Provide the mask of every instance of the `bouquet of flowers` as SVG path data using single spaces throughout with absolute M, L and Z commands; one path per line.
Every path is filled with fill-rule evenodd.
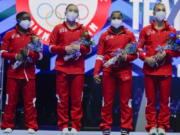
M 180 51 L 180 35 L 176 35 L 175 33 L 171 32 L 169 35 L 169 37 L 166 45 L 164 46 L 158 46 L 157 51 L 170 50 L 176 51 Z
M 137 54 L 137 42 L 133 42 L 135 43 L 130 43 L 127 45 L 126 46 L 124 50 L 124 53 L 131 55 L 133 55 Z
M 43 50 L 43 46 L 41 42 L 40 44 L 40 39 L 38 37 L 34 36 L 32 36 L 30 44 L 29 42 L 26 49 L 28 49 L 35 52 L 42 52 Z M 14 69 L 18 68 L 21 64 L 26 62 L 27 60 L 30 61 L 32 61 L 26 56 L 28 55 L 24 52 L 25 48 L 21 50 L 20 53 L 22 56 L 22 58 L 21 59 L 16 61 L 12 66 L 13 70 Z
M 161 46 L 159 45 L 156 50 L 157 50 L 157 54 L 154 56 L 153 57 L 153 58 L 155 62 L 155 63 L 149 66 L 154 67 L 156 67 L 154 66 L 159 67 L 161 64 L 162 66 L 165 62 L 164 56 L 165 58 L 165 56 L 162 52 L 165 50 L 180 51 L 180 35 L 176 35 L 176 34 L 171 32 L 169 35 L 168 41 L 167 42 L 165 46 Z
M 80 44 L 85 46 L 90 47 L 94 44 L 92 36 L 91 36 L 87 30 L 83 32 L 80 39 L 79 40 L 72 43 L 71 44 L 79 45 Z M 75 60 L 79 59 L 80 55 L 81 57 L 81 52 L 79 51 L 77 51 L 71 54 L 65 55 L 64 57 L 64 61 L 68 61 L 70 59 L 75 59 Z
M 42 52 L 43 50 L 43 44 L 41 43 L 39 38 L 35 36 L 32 36 L 32 40 L 28 45 L 28 49 L 35 52 Z
M 120 56 L 128 54 L 131 55 L 135 55 L 137 52 L 137 44 L 135 41 L 134 43 L 130 43 L 126 45 L 125 49 L 121 49 L 119 48 L 116 50 L 117 51 L 112 53 L 113 57 L 106 62 L 105 61 L 104 66 L 108 67 L 109 66 L 114 65 L 118 60 Z

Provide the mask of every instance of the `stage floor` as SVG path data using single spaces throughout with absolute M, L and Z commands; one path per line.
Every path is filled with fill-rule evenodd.
M 61 135 L 61 132 L 59 131 L 50 131 L 42 130 L 37 132 L 33 135 Z M 78 135 L 102 135 L 102 134 L 101 132 L 89 131 L 83 131 L 77 134 Z M 15 130 L 10 134 L 8 134 L 8 135 L 31 135 L 26 132 L 28 131 L 21 130 Z M 134 132 L 130 133 L 130 135 L 148 135 L 147 133 L 139 132 Z M 180 135 L 180 133 L 169 133 L 166 135 Z M 120 133 L 118 132 L 112 132 L 112 135 L 120 135 Z M 2 132 L 4 131 L 0 130 L 0 135 L 7 135 L 7 134 L 6 134 Z

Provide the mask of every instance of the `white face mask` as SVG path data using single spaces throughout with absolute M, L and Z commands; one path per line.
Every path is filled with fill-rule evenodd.
M 68 21 L 74 22 L 78 17 L 78 13 L 72 11 L 68 11 L 70 12 L 67 12 L 66 17 Z
M 165 20 L 166 16 L 166 12 L 162 11 L 159 11 L 155 13 L 155 19 L 156 17 L 157 21 L 161 21 L 160 22 Z
M 111 20 L 111 26 L 113 26 L 115 28 L 120 28 L 118 27 L 122 26 L 122 20 L 118 19 L 115 19 Z
M 20 21 L 19 25 L 25 30 L 27 30 L 30 26 L 31 22 L 28 20 L 24 20 Z

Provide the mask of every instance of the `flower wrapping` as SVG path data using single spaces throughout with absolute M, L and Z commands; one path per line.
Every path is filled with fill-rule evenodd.
M 165 46 L 161 46 L 159 45 L 156 50 L 158 51 L 156 52 L 160 52 L 161 51 L 162 53 L 163 50 L 167 50 L 180 51 L 180 35 L 176 35 L 175 33 L 171 32 L 169 35 L 168 41 L 167 42 Z
M 77 41 L 71 43 L 72 46 L 72 44 L 79 45 L 83 45 L 89 47 L 93 46 L 94 44 L 92 36 L 91 36 L 87 30 L 83 32 L 80 39 Z M 78 60 L 81 55 L 81 54 L 80 50 L 77 50 L 77 51 L 71 54 L 65 55 L 64 57 L 64 61 L 69 61 L 67 60 L 73 59 Z
M 42 52 L 43 50 L 43 44 L 41 43 L 39 38 L 35 36 L 32 36 L 32 40 L 28 45 L 28 49 L 35 52 Z
M 43 50 L 43 44 L 41 43 L 39 38 L 35 36 L 33 36 L 31 37 L 31 41 L 32 42 L 28 43 L 27 48 L 32 51 L 37 52 L 42 52 Z M 31 62 L 31 59 L 28 57 L 24 55 L 23 54 L 23 59 L 21 61 L 17 60 L 12 66 L 13 70 L 14 69 L 18 68 L 21 64 L 26 62 L 28 62 L 26 61 Z
M 161 46 L 159 45 L 156 49 L 157 53 L 155 56 L 152 57 L 154 58 L 156 62 L 155 66 L 158 67 L 161 65 L 163 65 L 165 62 L 165 58 L 164 60 L 165 55 L 164 57 L 159 57 L 157 54 L 160 53 L 161 53 L 166 50 L 179 51 L 180 51 L 180 35 L 176 35 L 175 33 L 171 32 L 169 35 L 168 40 L 166 44 L 167 45 Z
M 126 45 L 125 49 L 121 49 L 119 48 L 114 52 L 112 53 L 113 57 L 106 62 L 105 61 L 104 66 L 108 67 L 109 66 L 116 64 L 116 63 L 118 60 L 120 56 L 128 54 L 129 55 L 133 55 L 137 54 L 137 43 L 135 42 L 131 43 L 130 43 Z

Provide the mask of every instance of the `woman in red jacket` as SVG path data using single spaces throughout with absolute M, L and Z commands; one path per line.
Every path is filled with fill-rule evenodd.
M 132 67 L 131 60 L 132 62 L 135 58 L 136 60 L 137 55 L 129 55 L 127 54 L 119 56 L 118 61 L 113 64 L 109 66 L 105 66 L 105 64 L 108 60 L 112 58 L 114 53 L 119 49 L 123 49 L 125 48 L 127 44 L 135 42 L 135 38 L 134 34 L 126 29 L 122 24 L 123 16 L 121 15 L 123 14 L 118 11 L 114 11 L 111 15 L 111 25 L 106 32 L 104 32 L 101 36 L 99 41 L 97 53 L 97 57 L 94 72 L 94 78 L 97 83 L 100 83 L 101 81 L 99 74 L 102 68 L 103 70 L 102 82 L 103 88 L 103 104 L 101 112 L 102 122 L 100 125 L 101 130 L 103 131 L 103 135 L 110 135 L 112 122 L 112 109 L 115 91 L 117 87 L 119 92 L 120 103 L 121 111 L 120 109 L 121 117 L 120 121 L 121 123 L 121 134 L 124 135 L 128 135 L 129 131 L 133 129 L 132 124 L 132 104 L 131 106 L 132 98 Z
M 26 12 L 21 12 L 16 15 L 17 23 L 16 27 L 12 30 L 6 33 L 2 41 L 2 45 L 0 53 L 0 57 L 10 61 L 8 67 L 7 73 L 6 100 L 5 111 L 3 116 L 2 127 L 3 128 L 5 128 L 5 132 L 8 133 L 12 132 L 12 129 L 15 127 L 14 122 L 16 106 L 18 101 L 18 97 L 21 91 L 22 90 L 24 102 L 25 120 L 25 125 L 28 129 L 29 134 L 30 133 L 34 133 L 38 128 L 36 117 L 37 117 L 36 112 L 35 106 L 36 98 L 35 77 L 35 61 L 42 59 L 42 53 L 38 53 L 33 51 L 28 50 L 27 47 L 28 43 L 32 41 L 32 37 L 36 35 L 32 33 L 32 32 L 30 28 L 30 14 Z M 23 61 L 21 60 L 25 61 L 18 65 L 17 66 L 17 61 Z
M 146 129 L 149 133 L 151 135 L 165 135 L 170 126 L 169 124 L 170 118 L 170 93 L 172 77 L 172 62 L 171 58 L 177 55 L 177 52 L 167 50 L 159 52 L 158 51 L 158 47 L 166 45 L 167 41 L 168 41 L 169 35 L 171 32 L 176 33 L 175 29 L 169 25 L 167 21 L 165 21 L 166 13 L 165 5 L 161 3 L 159 3 L 154 6 L 154 15 L 155 19 L 153 20 L 151 24 L 143 28 L 140 33 L 138 49 L 139 51 L 139 55 L 140 59 L 144 61 L 144 64 L 143 71 L 145 75 L 145 88 L 147 100 L 146 112 L 146 116 L 147 122 Z M 157 116 L 156 103 L 156 94 L 159 89 L 160 103 L 160 110 Z M 142 51 L 145 49 L 147 51 Z M 156 60 L 159 59 L 158 61 Z
M 77 19 L 79 15 L 79 11 L 76 5 L 72 4 L 69 4 L 66 9 L 65 13 L 67 20 L 63 23 L 56 26 L 55 27 L 50 37 L 50 49 L 49 47 L 50 52 L 57 54 L 57 57 L 55 67 L 56 72 L 57 70 L 56 81 L 56 94 L 58 101 L 57 106 L 58 122 L 58 126 L 60 130 L 64 133 L 69 133 L 68 127 L 70 126 L 69 122 L 71 119 L 71 133 L 76 133 L 80 130 L 81 126 L 82 110 L 82 101 L 84 82 L 84 67 L 85 55 L 90 52 L 90 48 L 78 43 L 79 44 L 75 43 L 72 42 L 78 41 L 81 37 L 83 32 L 87 31 L 86 30 L 82 25 L 76 22 L 76 18 Z M 70 56 L 72 54 L 78 54 L 73 57 L 67 57 L 68 55 Z M 68 116 L 69 110 L 69 105 L 71 105 L 70 108 L 70 117 Z

